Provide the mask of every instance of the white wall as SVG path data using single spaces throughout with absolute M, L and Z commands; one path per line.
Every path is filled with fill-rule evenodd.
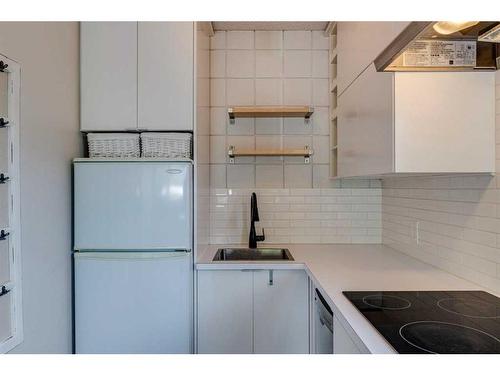
M 381 242 L 380 181 L 360 180 L 342 181 L 329 179 L 330 132 L 329 117 L 330 94 L 329 85 L 329 39 L 320 31 L 219 31 L 210 40 L 210 147 L 205 153 L 210 156 L 210 184 L 212 188 L 210 207 L 210 243 L 244 243 L 248 242 L 250 197 L 252 191 L 257 192 L 261 220 L 256 226 L 266 228 L 266 243 L 377 243 Z M 308 125 L 300 118 L 258 118 L 236 119 L 235 125 L 228 122 L 227 108 L 234 105 L 312 105 L 315 110 Z M 273 148 L 302 148 L 308 144 L 314 151 L 310 164 L 304 164 L 304 157 L 250 157 L 236 158 L 234 165 L 229 163 L 227 152 L 230 145 L 246 149 Z
M 500 71 L 496 71 L 496 176 L 469 176 L 435 177 L 431 178 L 419 177 L 396 178 L 383 181 L 382 206 L 383 232 L 383 242 L 396 249 L 476 283 L 500 294 L 500 175 L 500 99 Z M 417 222 L 419 226 L 418 244 L 416 230 Z
M 81 138 L 79 132 L 79 38 L 78 23 L 64 23 L 54 22 L 46 23 L 0 22 L 0 53 L 21 63 L 21 203 L 24 327 L 24 342 L 12 351 L 16 353 L 66 353 L 71 351 L 71 231 L 71 158 L 81 155 Z

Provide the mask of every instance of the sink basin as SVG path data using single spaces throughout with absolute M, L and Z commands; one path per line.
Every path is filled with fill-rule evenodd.
M 294 259 L 288 249 L 280 248 L 259 248 L 255 249 L 243 248 L 222 248 L 217 251 L 212 261 L 293 261 Z

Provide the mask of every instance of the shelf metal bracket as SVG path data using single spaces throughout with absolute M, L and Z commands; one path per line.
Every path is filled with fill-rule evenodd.
M 233 108 L 228 108 L 228 112 L 229 120 L 230 124 L 235 124 L 235 117 Z
M 230 164 L 234 164 L 235 160 L 234 151 L 235 151 L 235 147 L 231 145 L 229 147 L 228 154 L 229 158 L 229 162 Z

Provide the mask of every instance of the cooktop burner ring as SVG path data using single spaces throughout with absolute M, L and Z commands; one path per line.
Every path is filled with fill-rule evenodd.
M 452 309 L 453 308 L 442 306 L 447 301 L 458 301 L 473 302 L 477 304 L 489 305 L 495 308 L 493 304 L 485 301 L 479 300 L 472 301 L 465 298 L 443 298 L 437 302 L 437 306 L 443 310 L 454 314 L 466 317 L 472 318 L 491 319 L 495 319 L 500 318 L 500 315 L 496 313 L 487 315 L 488 314 L 480 315 L 474 314 L 469 314 L 457 311 Z
M 413 342 L 404 336 L 403 330 L 407 327 L 414 325 L 421 324 L 433 324 L 449 326 L 457 327 L 474 332 L 489 340 L 493 339 L 496 343 L 500 344 L 500 339 L 486 332 L 479 329 L 463 325 L 448 322 L 436 321 L 414 321 L 416 322 L 411 322 L 404 325 L 400 327 L 399 332 L 400 337 L 406 342 L 410 345 L 416 348 L 431 354 L 441 354 L 443 353 L 436 352 L 425 348 Z
M 377 308 L 385 310 L 403 310 L 411 307 L 412 303 L 408 300 L 402 297 L 391 295 L 383 294 L 385 295 L 373 294 L 362 297 L 362 302 L 371 307 Z M 400 306 L 388 306 L 378 305 L 367 301 L 371 298 L 378 298 L 387 300 L 391 300 L 397 304 Z

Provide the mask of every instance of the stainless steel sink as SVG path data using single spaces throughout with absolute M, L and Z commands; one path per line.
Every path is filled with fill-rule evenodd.
M 255 249 L 245 248 L 222 248 L 217 251 L 212 261 L 295 261 L 288 249 L 282 248 L 259 248 Z

